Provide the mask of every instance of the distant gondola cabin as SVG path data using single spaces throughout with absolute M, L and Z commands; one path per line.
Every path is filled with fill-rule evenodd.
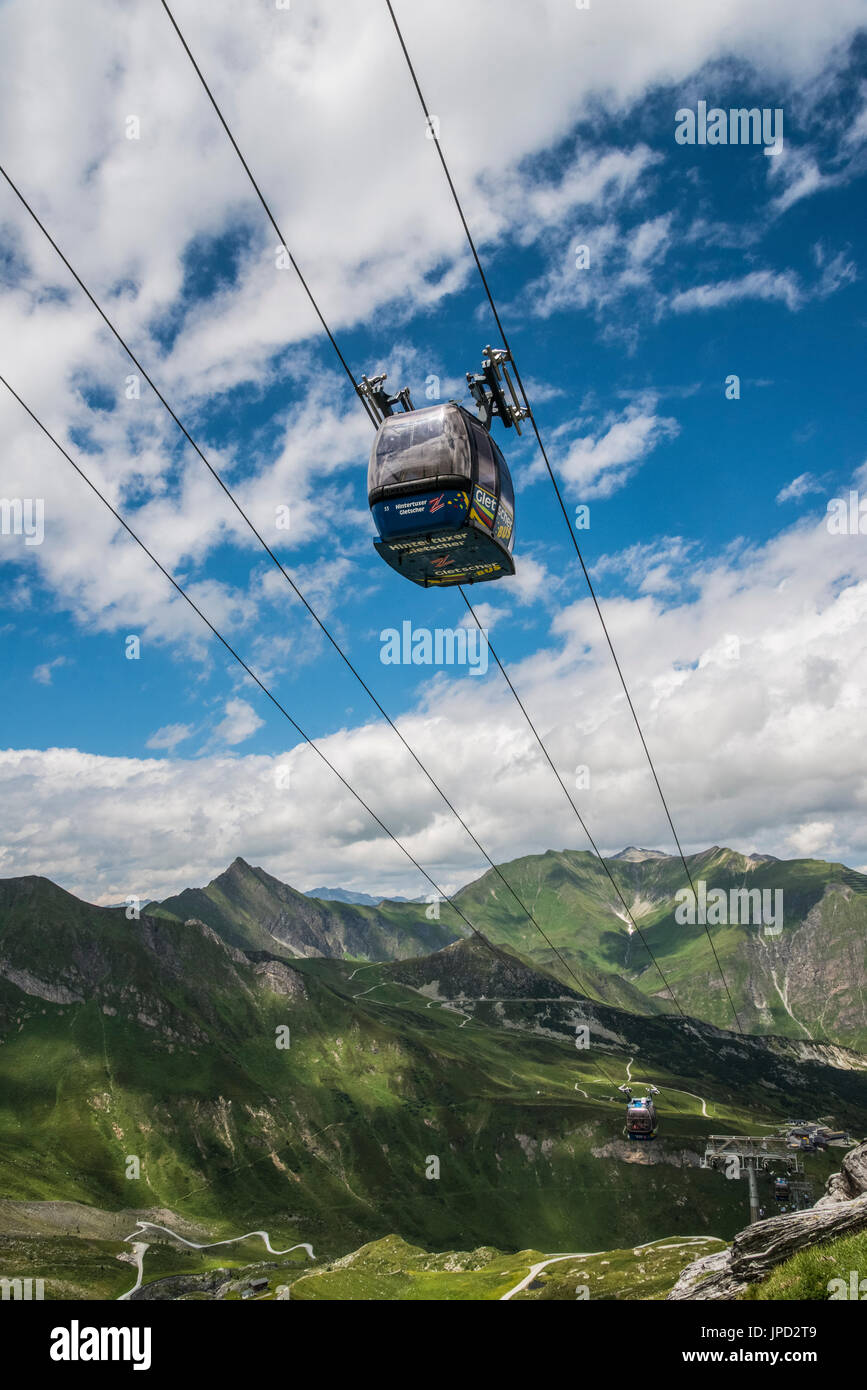
M 650 1097 L 637 1098 L 630 1099 L 627 1109 L 627 1134 L 630 1140 L 649 1140 L 655 1138 L 658 1126 L 658 1121 L 654 1105 Z

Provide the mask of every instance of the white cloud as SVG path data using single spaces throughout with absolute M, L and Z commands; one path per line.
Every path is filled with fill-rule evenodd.
M 575 433 L 582 428 L 581 422 L 553 431 L 553 437 L 560 443 L 570 440 L 558 465 L 558 471 L 570 495 L 583 501 L 607 497 L 619 489 L 636 471 L 648 454 L 661 443 L 676 436 L 679 431 L 677 420 L 656 414 L 657 397 L 652 393 L 645 393 L 630 404 L 619 416 L 612 414 L 607 415 L 596 433 Z M 542 476 L 538 463 L 534 468 L 534 476 Z
M 231 745 L 237 745 L 252 736 L 263 725 L 264 721 L 250 703 L 240 698 L 234 698 L 226 702 L 223 719 L 215 729 L 214 736 L 217 741 Z
M 516 173 L 505 185 L 501 182 L 491 188 L 492 197 L 508 206 L 510 222 L 516 227 L 519 240 L 526 243 L 562 225 L 568 217 L 576 230 L 573 240 L 580 241 L 581 220 L 574 215 L 579 208 L 595 224 L 606 215 L 606 211 L 627 204 L 645 191 L 642 180 L 661 157 L 644 144 L 625 150 L 581 151 L 554 181 L 527 183 Z M 647 238 L 652 239 L 653 233 L 648 231 Z
M 799 826 L 788 837 L 788 843 L 795 854 L 800 857 L 812 857 L 826 855 L 834 833 L 834 823 L 829 821 L 811 821 Z
M 67 664 L 67 658 L 63 656 L 58 656 L 50 661 L 42 664 L 36 667 L 33 672 L 33 679 L 44 685 L 52 685 L 53 672 L 57 669 Z
M 867 100 L 852 120 L 848 102 L 840 114 L 821 121 L 823 150 L 813 144 L 797 145 L 788 142 L 778 156 L 768 162 L 768 178 L 771 186 L 782 185 L 782 190 L 769 204 L 770 217 L 777 217 L 802 200 L 824 190 L 842 188 L 864 173 L 863 143 L 867 132 Z M 867 84 L 861 84 L 862 102 L 867 96 Z M 822 79 L 816 86 L 821 90 Z
M 784 191 L 771 201 L 771 212 L 780 215 L 801 200 L 826 187 L 833 187 L 839 180 L 834 177 L 822 174 L 814 156 L 808 151 L 789 146 L 782 151 L 780 156 L 770 162 L 769 176 L 785 183 Z
M 194 733 L 191 725 L 176 723 L 164 726 L 156 731 L 147 739 L 146 747 L 155 750 L 166 750 L 173 751 L 182 742 L 188 739 Z
M 816 259 L 823 272 L 815 291 L 816 296 L 820 298 L 827 297 L 858 278 L 857 267 L 842 251 L 829 259 L 825 255 L 822 246 L 816 248 Z
M 720 282 L 703 284 L 677 293 L 671 298 L 670 307 L 673 312 L 680 313 L 720 308 L 748 299 L 781 302 L 792 312 L 798 312 L 809 300 L 826 298 L 857 278 L 857 267 L 842 251 L 829 259 L 820 243 L 814 250 L 814 257 L 822 273 L 813 285 L 804 286 L 798 276 L 791 270 L 780 271 L 760 270 Z
M 645 222 L 635 229 L 630 238 L 628 252 L 630 260 L 635 264 L 643 266 L 650 262 L 659 260 L 665 252 L 669 239 L 672 215 L 668 213 Z
M 663 594 L 677 592 L 683 588 L 687 568 L 694 558 L 698 543 L 679 537 L 666 537 L 658 542 L 634 545 L 617 554 L 604 556 L 593 566 L 593 581 L 606 574 L 615 574 L 642 593 Z
M 497 622 L 506 616 L 506 611 L 491 603 L 474 601 L 473 606 L 474 612 L 482 629 L 489 632 L 493 630 Z M 476 630 L 477 626 L 476 621 L 471 614 L 467 613 L 459 620 L 458 627 Z
M 852 147 L 857 147 L 867 141 L 867 82 L 861 88 L 862 106 L 855 116 L 847 130 L 844 139 L 845 144 Z
M 539 603 L 550 603 L 557 597 L 562 581 L 543 561 L 526 550 L 522 550 L 515 578 L 509 583 L 509 593 L 520 605 L 529 605 Z
M 848 863 L 867 863 L 863 805 L 867 790 L 867 748 L 852 734 L 867 697 L 867 651 L 859 636 L 867 619 L 867 556 L 846 537 L 831 536 L 822 520 L 799 524 L 761 547 L 732 546 L 719 560 L 691 561 L 689 595 L 665 591 L 603 600 L 605 615 L 674 816 L 689 850 L 720 842 L 781 855 L 830 853 Z M 142 760 L 56 750 L 0 753 L 0 867 L 5 875 L 44 872 L 71 889 L 112 902 L 133 891 L 159 895 L 209 878 L 239 853 L 300 887 L 350 880 L 373 891 L 421 892 L 418 876 L 310 749 L 283 749 L 273 755 Z M 579 765 L 590 766 L 591 784 L 580 804 L 593 833 L 607 851 L 637 842 L 672 848 L 661 809 L 589 599 L 580 599 L 554 618 L 550 639 L 519 661 L 505 627 L 496 646 L 565 779 Z M 498 672 L 492 667 L 484 683 L 463 673 L 431 680 L 414 711 L 399 718 L 401 730 L 496 860 L 563 845 L 583 847 L 579 830 Z M 327 755 L 442 886 L 451 888 L 483 869 L 475 849 L 382 722 L 332 734 L 320 743 Z M 482 748 L 497 751 L 486 776 L 467 776 Z M 239 717 L 246 728 L 270 711 L 258 703 Z M 274 769 L 290 764 L 290 788 L 278 785 Z M 381 672 L 376 691 L 389 703 Z
M 670 308 L 676 313 L 719 308 L 744 299 L 770 300 L 782 302 L 792 311 L 799 309 L 803 301 L 803 293 L 797 278 L 792 271 L 779 272 L 760 270 L 721 282 L 701 285 L 673 295 Z
M 798 500 L 809 494 L 822 491 L 822 486 L 812 474 L 808 472 L 797 476 L 781 489 L 776 496 L 776 502 L 780 504 L 790 500 Z

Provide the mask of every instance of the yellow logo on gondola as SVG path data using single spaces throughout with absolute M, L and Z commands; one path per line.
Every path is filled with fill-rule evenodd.
M 438 575 L 430 575 L 427 581 L 430 586 L 440 585 L 447 582 L 452 583 L 470 578 L 474 579 L 501 571 L 502 567 L 498 562 L 481 566 L 476 566 L 471 568 L 463 567 L 440 571 Z
M 497 520 L 497 525 L 495 533 L 495 538 L 503 541 L 508 541 L 512 533 L 514 522 L 514 518 L 512 513 L 505 503 L 501 502 Z
M 496 498 L 485 489 L 477 485 L 474 490 L 473 506 L 470 512 L 470 519 L 479 523 L 489 529 L 493 528 L 494 516 L 496 505 Z

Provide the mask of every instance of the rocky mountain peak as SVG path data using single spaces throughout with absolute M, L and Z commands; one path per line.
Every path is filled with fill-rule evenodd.
M 255 874 L 256 872 L 252 866 L 245 860 L 241 857 L 237 856 L 223 873 L 217 876 L 219 880 L 228 876 L 244 878 Z
M 610 857 L 615 860 L 632 863 L 640 863 L 650 860 L 664 860 L 672 857 L 661 851 L 630 846 Z

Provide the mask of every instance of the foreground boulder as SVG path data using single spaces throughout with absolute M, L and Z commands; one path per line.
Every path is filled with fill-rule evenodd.
M 699 1259 L 687 1267 L 668 1296 L 668 1300 L 733 1300 L 751 1283 L 763 1279 L 777 1266 L 802 1249 L 867 1229 L 867 1145 L 867 1141 L 847 1154 L 840 1173 L 829 1179 L 826 1195 L 810 1210 L 786 1214 L 750 1225 L 738 1234 L 728 1250 Z
M 717 1300 L 734 1299 L 746 1285 L 732 1276 L 730 1268 L 730 1250 L 725 1250 L 701 1258 L 693 1262 L 683 1271 L 673 1289 L 667 1296 L 668 1300 Z
M 831 1176 L 826 1184 L 826 1194 L 816 1202 L 816 1207 L 822 1207 L 832 1204 L 851 1201 L 867 1192 L 867 1141 L 848 1152 L 843 1160 L 840 1172 Z

